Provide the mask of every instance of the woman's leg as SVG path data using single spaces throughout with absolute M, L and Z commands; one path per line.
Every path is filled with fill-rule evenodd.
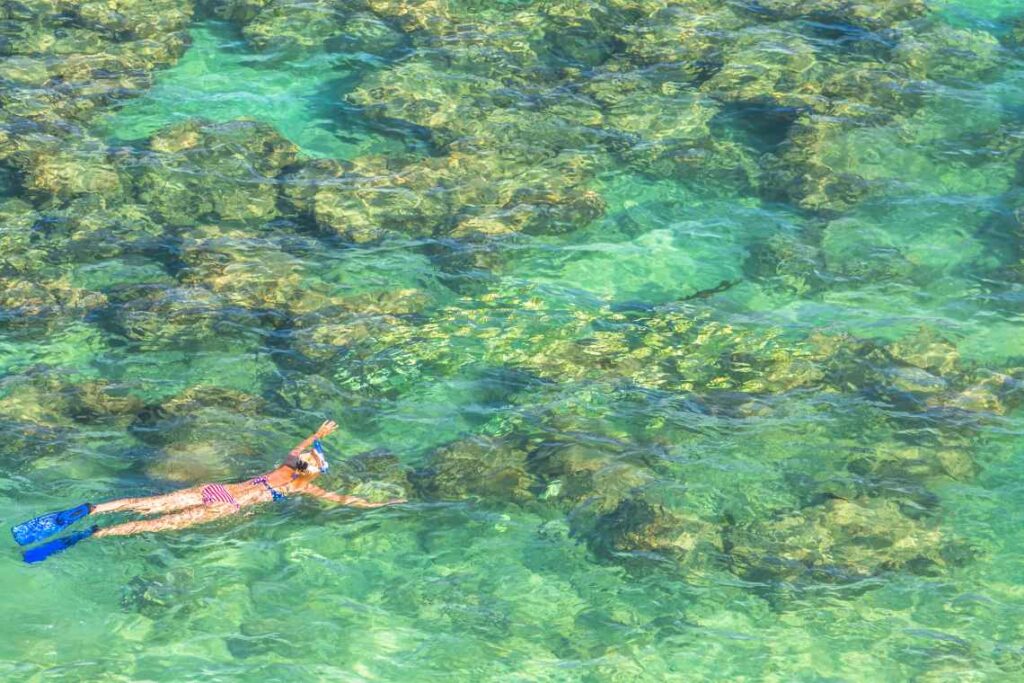
M 230 504 L 217 504 L 192 507 L 173 514 L 167 515 L 153 519 L 129 522 L 101 529 L 95 533 L 95 537 L 112 536 L 123 536 L 141 533 L 180 529 L 210 522 L 222 517 L 237 513 L 239 509 Z
M 112 512 L 129 511 L 145 514 L 156 514 L 176 511 L 202 505 L 202 487 L 193 487 L 168 494 L 157 496 L 137 498 L 127 498 L 96 504 L 90 514 L 99 514 Z

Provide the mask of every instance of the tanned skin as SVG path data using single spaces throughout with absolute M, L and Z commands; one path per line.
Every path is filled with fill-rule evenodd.
M 150 532 L 182 529 L 238 513 L 243 508 L 273 500 L 272 494 L 264 484 L 247 481 L 223 485 L 235 499 L 239 506 L 221 502 L 204 504 L 202 493 L 205 484 L 158 496 L 139 498 L 125 498 L 95 505 L 89 515 L 117 512 L 130 511 L 146 515 L 163 515 L 155 518 L 123 523 L 96 531 L 95 536 L 122 536 Z M 330 420 L 324 422 L 317 431 L 299 444 L 291 452 L 291 461 L 297 459 L 307 465 L 304 471 L 287 464 L 282 464 L 264 475 L 272 488 L 285 495 L 305 494 L 355 508 L 373 508 L 407 502 L 403 499 L 392 499 L 382 503 L 373 503 L 361 498 L 327 491 L 311 483 L 320 475 L 319 460 L 308 450 L 315 440 L 325 438 L 337 429 L 337 424 Z

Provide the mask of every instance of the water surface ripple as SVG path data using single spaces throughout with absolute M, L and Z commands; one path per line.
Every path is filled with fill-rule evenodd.
M 0 641 L 0 679 L 15 681 L 307 681 L 1017 680 L 1024 675 L 1024 189 L 1024 10 L 1010 0 L 510 0 L 25 0 L 0 4 L 0 514 L 7 525 L 72 504 L 250 477 L 266 470 L 325 417 L 340 421 L 328 487 L 374 497 L 402 490 L 411 504 L 366 513 L 299 499 L 179 533 L 87 542 L 41 565 L 25 566 L 12 542 L 0 562 L 7 597 Z

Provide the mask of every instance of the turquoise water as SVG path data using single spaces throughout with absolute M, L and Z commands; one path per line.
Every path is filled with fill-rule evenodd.
M 0 11 L 0 513 L 8 525 L 82 501 L 155 494 L 208 481 L 237 481 L 265 471 L 325 417 L 341 422 L 325 487 L 371 495 L 401 489 L 410 504 L 366 512 L 297 499 L 182 532 L 87 542 L 40 565 L 26 566 L 11 542 L 0 569 L 9 593 L 0 656 L 3 680 L 657 681 L 668 680 L 1015 680 L 1024 675 L 1024 296 L 1021 171 L 1024 167 L 1024 17 L 1014 2 L 785 2 L 403 3 L 367 2 L 124 3 L 115 17 L 93 2 L 65 15 L 42 2 Z

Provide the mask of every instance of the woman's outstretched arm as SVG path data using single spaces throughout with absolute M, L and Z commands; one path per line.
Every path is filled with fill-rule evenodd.
M 362 498 L 354 496 L 339 494 L 325 490 L 312 484 L 308 484 L 298 491 L 302 493 L 307 493 L 316 497 L 356 508 L 375 508 L 407 502 L 406 499 L 398 498 L 378 503 L 373 503 Z
M 322 424 L 314 434 L 308 437 L 297 445 L 291 452 L 292 455 L 297 455 L 302 452 L 309 449 L 315 440 L 324 438 L 334 432 L 338 427 L 337 423 L 332 420 L 327 420 Z

